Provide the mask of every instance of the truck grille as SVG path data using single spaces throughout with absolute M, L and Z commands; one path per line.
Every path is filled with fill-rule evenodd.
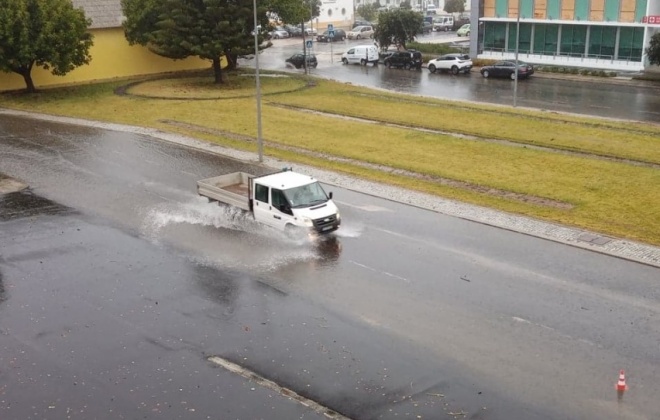
M 316 219 L 313 220 L 314 229 L 320 232 L 331 230 L 337 225 L 337 219 L 335 214 L 322 218 Z

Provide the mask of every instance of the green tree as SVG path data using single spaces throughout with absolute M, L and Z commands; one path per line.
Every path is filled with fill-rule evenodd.
M 321 0 L 270 0 L 269 10 L 274 13 L 285 23 L 297 25 L 307 21 L 309 21 L 319 16 L 320 12 Z
M 657 33 L 652 36 L 650 40 L 649 47 L 647 47 L 645 51 L 650 64 L 655 65 L 660 65 L 660 33 Z
M 379 3 L 375 3 L 367 4 L 363 4 L 357 7 L 357 14 L 367 21 L 373 21 L 377 17 L 378 13 Z
M 412 8 L 411 4 L 409 0 L 405 0 L 400 3 L 399 8 L 404 9 L 412 9 Z
M 93 37 L 87 30 L 91 22 L 81 9 L 75 9 L 70 0 L 0 0 L 0 62 L 0 71 L 20 74 L 25 80 L 27 92 L 36 92 L 31 72 L 35 65 L 51 71 L 54 75 L 63 76 L 81 65 L 90 63 L 91 57 L 88 51 L 93 44 Z
M 415 37 L 422 29 L 423 21 L 423 17 L 421 13 L 405 9 L 395 9 L 387 11 L 382 11 L 379 15 L 378 24 L 375 30 L 374 38 L 383 51 L 393 44 L 405 49 L 406 42 L 414 41 Z
M 444 10 L 448 13 L 463 13 L 465 10 L 465 0 L 446 0 Z
M 124 25 L 125 36 L 129 43 L 143 45 L 156 54 L 173 59 L 183 59 L 196 56 L 211 61 L 216 83 L 223 83 L 221 60 L 223 55 L 227 58 L 230 68 L 235 67 L 237 56 L 254 53 L 254 41 L 253 34 L 254 24 L 252 0 L 121 0 L 122 9 L 126 18 Z M 266 16 L 266 6 L 257 9 L 258 23 L 262 26 L 257 41 L 261 43 L 268 28 L 268 20 Z

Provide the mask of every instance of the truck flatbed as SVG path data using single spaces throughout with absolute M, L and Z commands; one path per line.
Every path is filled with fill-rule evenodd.
M 236 172 L 234 173 L 218 176 L 201 180 L 197 182 L 197 186 L 198 194 L 219 202 L 234 206 L 244 210 L 249 211 L 249 180 L 254 176 L 243 172 Z

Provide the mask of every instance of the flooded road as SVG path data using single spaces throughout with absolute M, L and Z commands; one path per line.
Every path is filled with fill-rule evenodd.
M 208 356 L 220 356 L 351 419 L 546 419 L 569 418 L 634 419 L 660 417 L 660 403 L 654 395 L 660 374 L 656 356 L 659 337 L 657 269 L 447 216 L 328 185 L 341 209 L 343 224 L 337 235 L 322 242 L 289 240 L 239 214 L 207 202 L 195 193 L 196 180 L 236 171 L 263 173 L 273 170 L 138 135 L 0 116 L 0 172 L 30 185 L 28 190 L 0 195 L 0 367 L 0 418 L 219 418 L 324 418 L 319 414 L 259 384 L 210 363 Z M 620 369 L 627 371 L 630 389 L 619 401 L 614 386 Z

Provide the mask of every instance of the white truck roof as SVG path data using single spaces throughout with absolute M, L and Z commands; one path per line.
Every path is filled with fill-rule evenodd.
M 253 182 L 272 188 L 280 189 L 284 190 L 301 186 L 316 182 L 316 179 L 310 176 L 290 171 L 284 171 L 273 174 L 257 178 Z

